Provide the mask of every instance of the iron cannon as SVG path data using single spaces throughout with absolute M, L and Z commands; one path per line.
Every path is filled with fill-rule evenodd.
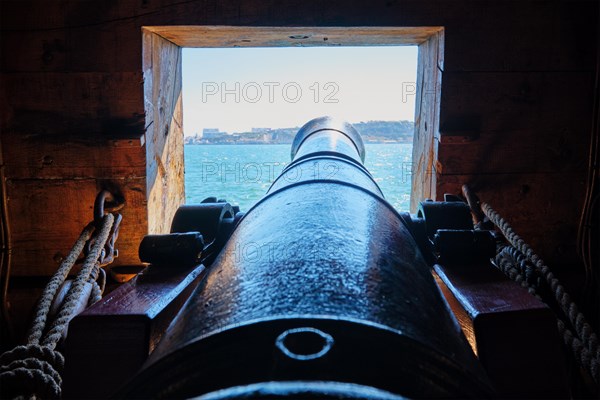
M 199 396 L 203 399 L 274 398 L 365 398 L 374 399 L 491 397 L 490 385 L 433 279 L 429 258 L 443 256 L 434 249 L 444 250 L 448 258 L 456 255 L 443 246 L 459 232 L 459 242 L 471 248 L 489 248 L 490 240 L 476 239 L 467 205 L 457 202 L 443 206 L 450 218 L 438 218 L 439 202 L 424 203 L 417 216 L 397 212 L 385 199 L 375 180 L 364 166 L 365 147 L 359 133 L 350 124 L 325 117 L 310 121 L 297 132 L 291 148 L 291 161 L 260 201 L 245 213 L 221 199 L 211 198 L 199 205 L 182 206 L 173 218 L 171 234 L 146 236 L 140 247 L 140 257 L 152 267 L 166 269 L 201 263 L 207 268 L 206 274 L 168 328 L 140 372 L 119 392 L 126 398 L 178 398 Z

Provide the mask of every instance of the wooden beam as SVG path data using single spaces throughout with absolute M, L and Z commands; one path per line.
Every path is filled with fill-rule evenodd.
M 473 265 L 434 266 L 434 276 L 439 286 L 489 377 L 501 398 L 569 398 L 569 392 L 561 344 L 554 314 L 547 306 L 532 296 L 522 287 L 509 279 L 489 264 Z
M 592 109 L 588 105 L 593 93 L 594 74 L 586 71 L 564 72 L 475 72 L 465 73 L 444 71 L 443 76 L 440 122 L 440 133 L 444 136 L 458 136 L 497 132 L 521 131 L 530 130 L 534 134 L 548 136 L 554 133 L 553 128 L 577 132 L 587 128 L 585 133 L 574 139 L 587 143 L 589 133 Z M 527 138 L 521 138 L 513 144 L 517 145 Z
M 3 74 L 3 87 L 5 94 L 10 100 L 11 107 L 15 112 L 19 111 L 55 113 L 64 116 L 68 115 L 70 119 L 80 118 L 85 119 L 127 119 L 143 116 L 143 111 L 140 107 L 143 94 L 142 72 L 130 72 L 116 73 L 94 72 L 62 73 L 48 72 L 46 73 L 9 73 Z M 27 97 L 24 93 L 34 94 Z M 110 131 L 105 133 L 110 136 Z
M 76 317 L 70 322 L 66 345 L 65 390 L 65 398 L 108 398 L 137 372 L 159 341 L 174 317 L 204 276 L 205 266 L 198 265 L 191 268 L 150 267 L 132 280 L 114 291 Z M 87 370 L 85 374 L 81 374 L 82 369 Z
M 183 142 L 182 79 L 181 48 L 156 34 L 144 30 L 144 45 L 143 60 L 144 77 L 148 77 L 144 87 L 145 104 L 147 117 L 146 122 L 146 183 L 149 233 L 169 233 L 171 221 L 176 210 L 185 201 Z
M 12 150 L 5 154 L 6 170 L 6 175 L 14 179 L 113 179 L 117 177 L 144 178 L 146 165 L 144 142 L 144 137 L 117 139 L 110 139 L 97 135 L 48 135 L 43 147 L 39 145 L 39 136 L 12 133 L 3 135 L 3 145 Z
M 364 26 L 342 27 L 292 27 L 270 26 L 257 27 L 245 26 L 145 26 L 143 30 L 154 33 L 179 46 L 186 47 L 299 47 L 322 46 L 354 46 L 417 45 L 422 43 L 443 29 L 439 27 L 370 27 Z
M 416 212 L 419 202 L 429 198 L 436 198 L 436 176 L 435 172 L 438 149 L 438 140 L 440 96 L 441 80 L 443 67 L 444 39 L 444 32 L 440 31 L 425 42 L 420 45 L 417 73 L 417 91 L 415 117 L 415 129 L 412 153 L 412 180 L 410 208 L 411 212 Z

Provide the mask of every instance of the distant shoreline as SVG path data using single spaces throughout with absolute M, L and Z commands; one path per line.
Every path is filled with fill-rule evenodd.
M 202 135 L 197 134 L 183 137 L 185 145 L 205 145 L 203 144 L 216 145 L 220 144 L 227 145 L 254 144 L 260 145 L 269 144 L 291 144 L 300 128 L 298 127 L 290 128 L 253 128 L 248 132 L 244 132 L 229 134 L 216 128 L 204 129 Z M 375 121 L 359 122 L 352 124 L 362 136 L 364 143 L 371 144 L 391 144 L 412 143 L 414 134 L 415 126 L 413 121 Z

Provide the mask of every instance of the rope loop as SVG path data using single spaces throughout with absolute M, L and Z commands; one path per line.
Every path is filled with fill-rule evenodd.
M 16 347 L 0 356 L 0 385 L 3 397 L 13 398 L 19 396 L 56 399 L 60 397 L 62 380 L 60 374 L 64 367 L 64 357 L 58 352 L 48 347 L 35 344 L 30 344 Z
M 555 302 L 559 309 L 555 310 L 557 317 L 558 329 L 566 346 L 570 349 L 575 358 L 588 372 L 596 384 L 600 384 L 600 349 L 597 336 L 571 297 L 546 264 L 533 250 L 489 204 L 483 202 L 480 207 L 488 219 L 497 227 L 512 246 L 506 246 L 496 256 L 496 265 L 511 278 L 548 305 Z M 541 296 L 541 283 L 551 296 Z
M 0 384 L 3 398 L 60 398 L 62 381 L 60 374 L 64 367 L 64 357 L 55 349 L 67 328 L 70 321 L 80 309 L 79 304 L 87 295 L 84 289 L 88 283 L 92 285 L 92 290 L 86 304 L 90 305 L 100 300 L 105 287 L 106 275 L 101 266 L 111 263 L 116 254 L 114 244 L 117 238 L 121 215 L 105 212 L 105 203 L 110 193 L 103 190 L 96 198 L 94 220 L 85 227 L 72 248 L 46 286 L 38 302 L 32 323 L 27 336 L 28 345 L 18 346 L 0 356 Z M 82 251 L 86 254 L 83 265 L 72 282 L 61 304 L 54 320 L 49 322 L 49 314 L 52 304 Z

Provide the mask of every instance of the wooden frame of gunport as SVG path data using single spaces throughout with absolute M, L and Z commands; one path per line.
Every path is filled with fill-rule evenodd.
M 439 139 L 439 108 L 444 46 L 444 27 L 280 27 L 220 26 L 147 26 L 142 28 L 143 40 L 143 65 L 146 139 L 148 222 L 148 233 L 168 232 L 174 212 L 185 200 L 184 177 L 182 102 L 181 95 L 182 81 L 181 47 L 216 47 L 220 48 L 251 47 L 340 46 L 386 46 L 419 45 L 416 90 L 415 131 L 413 145 L 413 160 L 411 172 L 411 212 L 415 210 L 419 201 L 428 198 L 435 198 L 436 176 L 435 172 Z

